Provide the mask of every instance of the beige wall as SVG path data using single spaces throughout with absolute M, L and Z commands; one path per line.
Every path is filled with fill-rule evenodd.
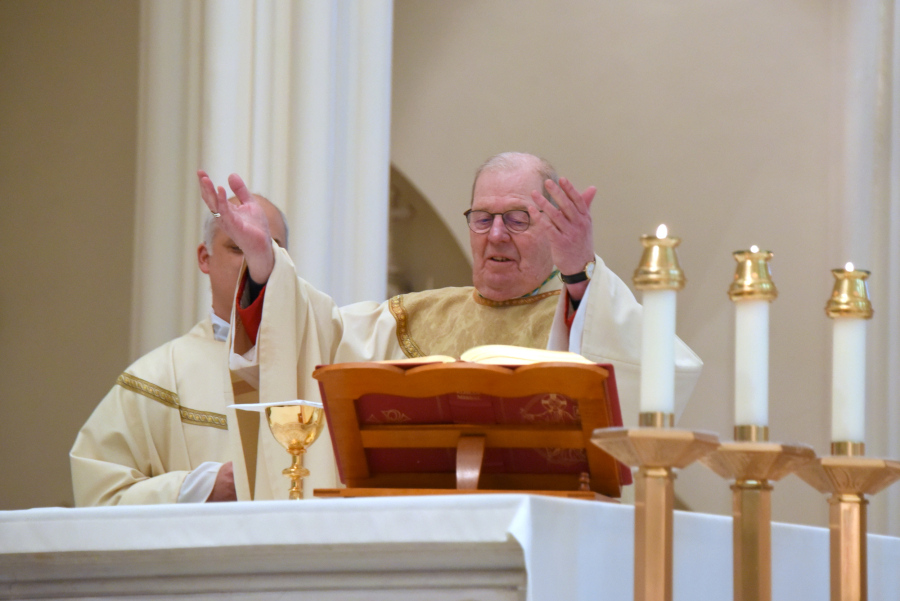
M 130 309 L 137 90 L 138 1 L 110 0 L 53 1 L 49 0 L 3 0 L 0 5 L 0 187 L 3 191 L 0 236 L 0 356 L 0 509 L 72 504 L 68 451 L 81 425 L 127 363 Z
M 771 422 L 773 440 L 808 442 L 820 452 L 828 451 L 830 327 L 821 310 L 830 291 L 829 218 L 829 164 L 834 76 L 829 70 L 833 22 L 831 3 L 808 0 L 570 1 L 550 2 L 451 0 L 427 2 L 396 0 L 392 159 L 432 203 L 465 249 L 467 233 L 459 211 L 467 204 L 473 170 L 484 158 L 503 150 L 523 150 L 544 155 L 580 187 L 599 186 L 593 210 L 596 250 L 627 283 L 641 253 L 637 237 L 664 222 L 684 241 L 678 252 L 689 283 L 679 296 L 678 333 L 705 361 L 704 373 L 681 423 L 687 427 L 717 431 L 729 439 L 733 416 L 733 308 L 725 293 L 735 268 L 730 252 L 756 244 L 774 251 L 773 272 L 781 294 L 771 310 Z M 828 510 L 823 498 L 793 477 L 778 486 L 774 502 L 775 520 L 823 524 Z M 730 513 L 730 492 L 726 484 L 698 465 L 680 475 L 676 491 L 695 510 Z

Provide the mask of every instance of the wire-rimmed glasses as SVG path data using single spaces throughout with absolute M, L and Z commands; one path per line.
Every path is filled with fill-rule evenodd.
M 531 220 L 528 211 L 520 209 L 512 210 L 501 213 L 493 213 L 485 211 L 470 209 L 464 212 L 470 230 L 476 233 L 485 233 L 489 231 L 493 223 L 496 216 L 500 215 L 507 230 L 512 233 L 521 233 L 525 231 L 529 228 Z

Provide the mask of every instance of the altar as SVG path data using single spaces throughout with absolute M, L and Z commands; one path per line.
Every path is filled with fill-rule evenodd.
M 115 598 L 261 599 L 490 601 L 627 600 L 632 598 L 634 507 L 586 501 L 510 494 L 488 495 L 349 499 L 70 509 L 44 508 L 0 513 L 0 599 Z M 731 599 L 732 593 L 731 517 L 676 512 L 674 598 L 685 601 Z M 828 599 L 828 533 L 825 529 L 775 523 L 772 528 L 773 599 L 787 601 Z M 900 538 L 869 535 L 869 600 L 895 599 L 900 586 Z

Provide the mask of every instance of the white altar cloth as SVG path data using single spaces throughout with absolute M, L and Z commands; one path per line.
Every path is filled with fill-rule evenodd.
M 138 594 L 144 600 L 189 595 L 191 599 L 458 600 L 630 600 L 633 596 L 633 507 L 611 504 L 521 495 L 460 496 L 376 498 L 71 509 L 53 508 L 0 512 L 0 598 L 126 598 Z M 675 512 L 675 601 L 720 601 L 732 598 L 731 519 L 723 516 Z M 826 529 L 773 524 L 773 600 L 782 601 L 828 599 L 828 533 Z M 869 600 L 896 600 L 900 582 L 900 539 L 869 535 Z

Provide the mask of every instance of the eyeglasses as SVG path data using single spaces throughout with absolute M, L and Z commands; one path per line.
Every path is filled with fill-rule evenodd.
M 470 230 L 479 234 L 488 232 L 491 228 L 494 221 L 495 216 L 500 215 L 507 230 L 512 233 L 521 233 L 527 230 L 530 225 L 530 216 L 527 210 L 512 210 L 501 213 L 492 213 L 485 211 L 470 209 L 464 212 Z

